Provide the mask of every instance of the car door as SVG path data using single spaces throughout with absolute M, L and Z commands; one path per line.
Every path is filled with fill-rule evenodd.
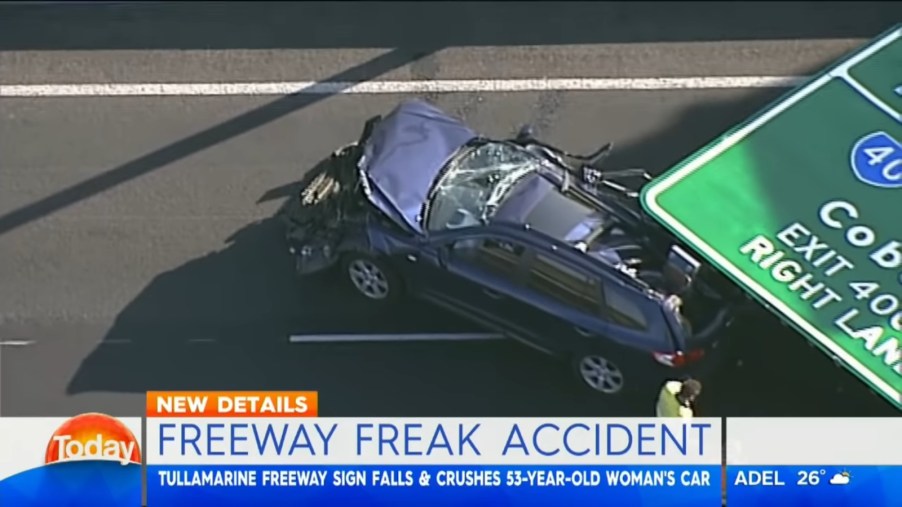
M 533 310 L 522 314 L 523 324 L 534 330 L 534 338 L 538 347 L 560 356 L 569 356 L 575 353 L 588 353 L 614 349 L 616 356 L 630 363 L 651 363 L 654 351 L 667 350 L 668 330 L 664 328 L 661 319 L 655 317 L 658 307 L 645 299 L 634 297 L 636 293 L 608 277 L 568 261 L 565 256 L 556 255 L 555 249 L 547 249 L 527 256 L 522 296 Z
M 532 309 L 521 316 L 523 324 L 532 330 L 536 346 L 557 355 L 564 355 L 578 349 L 584 339 L 604 332 L 604 322 L 600 317 L 602 308 L 601 299 L 601 281 L 600 277 L 558 256 L 554 248 L 534 250 L 527 255 L 523 287 L 520 298 Z
M 523 273 L 523 258 L 526 248 L 522 243 L 510 238 L 489 233 L 478 233 L 439 242 L 430 249 L 434 256 L 423 262 L 420 268 L 423 278 L 429 280 L 428 288 L 424 283 L 421 293 L 423 297 L 502 332 L 520 338 L 525 331 L 517 320 L 524 310 L 523 304 L 515 296 L 520 286 Z M 434 270 L 438 273 L 426 273 Z

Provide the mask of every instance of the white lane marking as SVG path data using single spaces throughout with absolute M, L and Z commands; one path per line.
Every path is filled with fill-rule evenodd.
M 0 346 L 11 346 L 20 347 L 32 345 L 37 342 L 33 340 L 8 340 L 4 341 L 0 341 Z M 103 339 L 98 342 L 99 345 L 126 345 L 134 343 L 134 341 L 130 339 Z M 196 339 L 189 339 L 184 342 L 190 344 L 207 343 L 216 343 L 217 339 L 205 338 L 198 338 Z
M 342 82 L 316 82 L 312 81 L 292 82 L 202 83 L 121 83 L 0 85 L 0 97 L 8 98 L 19 97 L 105 97 L 128 96 L 249 96 L 272 95 L 394 94 L 470 92 L 514 92 L 644 90 L 764 88 L 786 88 L 796 86 L 808 78 L 797 76 L 724 76 L 718 77 L 589 78 L 503 79 L 441 80 Z
M 167 215 L 160 213 L 155 214 L 128 215 L 112 214 L 103 215 L 99 214 L 83 214 L 67 216 L 64 215 L 47 217 L 47 220 L 52 220 L 62 222 L 95 221 L 143 221 L 147 220 L 180 221 L 238 220 L 242 221 L 267 219 L 273 217 L 264 213 L 254 214 L 232 214 L 228 215 L 220 214 Z
M 289 343 L 325 343 L 348 342 L 391 342 L 414 341 L 468 341 L 495 340 L 504 339 L 503 335 L 495 333 L 421 333 L 419 334 L 331 334 L 309 335 L 293 335 L 289 337 Z

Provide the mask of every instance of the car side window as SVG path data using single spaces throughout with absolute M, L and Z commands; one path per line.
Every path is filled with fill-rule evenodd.
M 645 330 L 648 326 L 648 322 L 639 305 L 631 299 L 620 289 L 607 283 L 603 285 L 604 291 L 604 313 L 606 317 L 616 324 L 625 327 L 638 330 Z
M 493 238 L 469 238 L 456 241 L 451 246 L 451 251 L 453 256 L 458 259 L 462 259 L 478 267 L 485 269 L 494 274 L 507 277 L 513 277 L 517 271 L 524 251 L 524 246 Z
M 548 255 L 537 253 L 531 263 L 529 278 L 527 283 L 530 288 L 552 297 L 563 303 L 589 313 L 597 314 L 601 309 L 600 296 L 601 292 L 599 279 L 572 268 Z

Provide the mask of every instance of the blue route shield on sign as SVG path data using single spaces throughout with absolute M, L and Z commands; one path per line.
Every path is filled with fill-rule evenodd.
M 852 170 L 857 178 L 861 181 L 872 186 L 884 188 L 902 188 L 902 144 L 885 132 L 874 132 L 859 139 L 852 148 L 850 160 Z

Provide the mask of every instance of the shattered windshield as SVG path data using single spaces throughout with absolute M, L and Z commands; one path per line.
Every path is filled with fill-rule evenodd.
M 551 165 L 538 156 L 509 143 L 499 142 L 489 142 L 473 149 L 453 161 L 437 184 L 429 208 L 427 226 L 429 230 L 438 230 L 465 227 L 481 223 L 490 218 L 509 192 L 523 177 L 541 170 L 556 170 Z

